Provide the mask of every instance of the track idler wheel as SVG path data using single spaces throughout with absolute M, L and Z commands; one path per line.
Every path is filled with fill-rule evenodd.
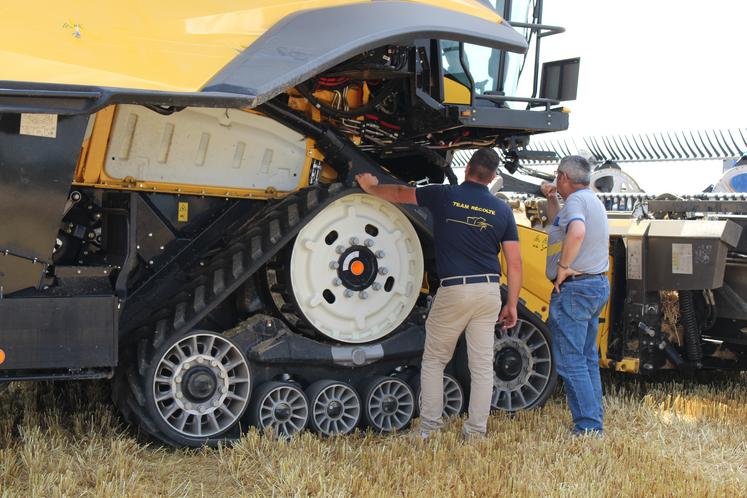
M 143 339 L 137 345 L 126 350 L 114 379 L 113 392 L 114 400 L 127 421 L 136 423 L 150 435 L 172 446 L 191 446 L 214 445 L 239 438 L 240 420 L 249 404 L 251 389 L 251 376 L 247 359 L 239 347 L 229 338 L 217 333 L 205 331 L 193 331 L 184 335 L 165 338 L 157 335 L 150 339 Z
M 364 410 L 364 417 L 368 426 L 378 433 L 390 433 L 402 430 L 408 427 L 415 413 L 415 396 L 411 387 L 404 381 L 396 377 L 377 377 L 368 382 L 363 390 Z
M 360 421 L 362 409 L 360 397 L 353 387 L 347 383 L 330 380 L 322 380 L 312 384 L 306 391 L 311 406 L 310 421 L 310 426 L 312 430 L 325 436 L 348 434 L 356 428 Z
M 249 417 L 250 423 L 262 431 L 269 429 L 273 430 L 276 436 L 280 438 L 288 438 L 303 431 L 309 421 L 309 402 L 304 392 L 297 384 L 290 382 L 273 382 L 266 382 L 258 388 L 253 398 L 249 411 Z

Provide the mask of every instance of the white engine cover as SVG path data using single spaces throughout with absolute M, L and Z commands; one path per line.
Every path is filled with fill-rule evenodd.
M 170 115 L 162 115 L 141 106 L 120 105 L 115 116 L 104 168 L 107 175 L 117 179 L 132 177 L 137 181 L 158 182 L 245 189 L 266 189 L 271 187 L 279 191 L 291 191 L 299 186 L 306 157 L 306 144 L 303 136 L 266 117 L 234 109 L 188 108 Z

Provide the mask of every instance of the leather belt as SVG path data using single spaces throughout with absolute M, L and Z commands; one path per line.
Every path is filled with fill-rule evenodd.
M 467 285 L 466 284 L 493 282 L 496 283 L 500 281 L 500 276 L 496 275 L 474 275 L 476 276 L 453 277 L 442 279 L 440 282 L 442 286 Z
M 574 281 L 583 280 L 596 277 L 606 276 L 606 273 L 590 274 L 585 273 L 581 274 L 567 277 L 565 281 Z

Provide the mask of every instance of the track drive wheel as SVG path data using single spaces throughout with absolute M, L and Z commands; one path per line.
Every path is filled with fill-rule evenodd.
M 310 426 L 314 431 L 325 436 L 347 434 L 353 431 L 360 421 L 362 409 L 360 397 L 353 387 L 347 383 L 331 380 L 322 380 L 312 384 L 307 390 L 307 395 L 311 406 Z
M 247 360 L 240 348 L 229 338 L 217 333 L 205 331 L 192 331 L 184 335 L 163 339 L 158 333 L 152 339 L 144 339 L 126 351 L 115 375 L 113 390 L 114 400 L 127 422 L 135 423 L 151 436 L 169 445 L 198 447 L 205 445 L 211 446 L 238 438 L 240 434 L 239 422 L 249 404 L 251 388 L 251 375 Z
M 289 382 L 280 382 L 272 381 L 261 385 L 254 394 L 249 413 L 250 423 L 262 431 L 272 429 L 278 438 L 289 438 L 305 429 L 309 419 L 309 402 L 304 392 L 297 383 Z
M 274 304 L 292 326 L 301 332 L 320 335 L 340 343 L 363 343 L 378 340 L 398 328 L 409 317 L 419 295 L 423 279 L 424 263 L 419 237 L 409 219 L 393 204 L 369 195 L 355 193 L 337 199 L 312 218 L 301 230 L 292 245 L 267 268 L 267 282 Z
M 364 410 L 365 422 L 377 433 L 391 433 L 407 428 L 411 421 L 415 411 L 415 396 L 411 387 L 404 381 L 396 377 L 385 377 L 381 376 L 373 379 L 367 383 L 363 390 Z

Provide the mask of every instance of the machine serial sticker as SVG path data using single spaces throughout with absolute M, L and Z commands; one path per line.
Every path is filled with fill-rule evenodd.
M 684 244 L 672 243 L 672 274 L 693 274 L 693 263 L 692 244 Z
M 640 240 L 632 239 L 627 242 L 627 279 L 642 280 L 642 241 Z
M 189 204 L 186 202 L 179 202 L 178 205 L 178 222 L 188 222 L 189 214 Z
M 52 138 L 56 138 L 57 126 L 57 114 L 41 114 L 21 113 L 20 132 L 21 135 L 25 135 Z

